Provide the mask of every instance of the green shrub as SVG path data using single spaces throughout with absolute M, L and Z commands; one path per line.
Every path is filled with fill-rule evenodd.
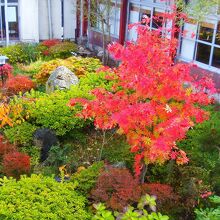
M 64 59 L 69 57 L 72 56 L 71 52 L 76 52 L 77 50 L 77 45 L 75 43 L 66 41 L 67 42 L 62 42 L 53 46 L 49 48 L 48 53 L 49 51 L 49 56 L 51 56 L 53 58 L 59 58 Z
M 104 163 L 102 162 L 97 162 L 95 163 L 94 163 L 86 169 L 84 169 L 74 174 L 71 179 L 74 183 L 76 181 L 78 184 L 76 190 L 80 192 L 81 194 L 86 195 L 88 194 L 95 185 L 99 175 L 100 175 L 102 168 L 104 167 Z
M 187 133 L 187 135 L 186 139 L 178 143 L 178 147 L 179 145 L 183 150 L 187 152 L 187 154 L 190 159 L 190 163 L 196 166 L 200 166 L 208 170 L 212 170 L 217 162 L 219 158 L 220 138 L 220 112 L 217 108 L 216 106 L 211 106 L 209 107 L 210 113 L 210 118 L 209 120 L 197 125 Z
M 44 219 L 63 220 L 71 219 L 80 220 L 89 219 L 90 217 L 87 211 L 85 206 L 86 200 L 83 196 L 78 195 L 75 191 L 75 185 L 72 183 L 59 183 L 55 181 L 52 177 L 44 177 L 40 175 L 33 175 L 30 177 L 23 177 L 18 181 L 11 179 L 4 178 L 0 180 L 1 184 L 0 191 L 0 219 L 4 220 L 8 219 L 21 220 L 25 219 L 44 220 Z
M 50 166 L 53 166 L 57 168 L 65 164 L 68 164 L 70 162 L 71 152 L 71 146 L 67 145 L 63 145 L 65 146 L 52 146 L 49 152 L 49 155 L 46 161 Z
M 59 90 L 51 94 L 44 94 L 34 102 L 32 104 L 29 109 L 30 113 L 30 120 L 34 121 L 34 124 L 47 128 L 53 129 L 56 133 L 56 134 L 60 136 L 64 135 L 68 132 L 74 128 L 79 128 L 84 126 L 88 123 L 79 118 L 74 116 L 77 112 L 77 108 L 71 108 L 67 105 L 70 99 L 73 97 L 91 98 L 91 95 L 88 94 L 88 87 L 81 88 L 78 86 L 72 86 L 70 90 L 60 91 Z
M 38 50 L 37 49 L 38 44 L 34 43 L 36 44 L 30 43 L 22 43 L 21 46 L 22 44 L 22 49 L 24 54 L 25 54 L 27 58 L 25 62 L 26 63 L 30 63 L 35 61 L 40 58 L 40 54 Z
M 58 136 L 62 136 L 71 130 L 75 128 L 82 127 L 88 124 L 88 120 L 87 122 L 74 116 L 80 108 L 79 106 L 77 107 L 71 108 L 67 105 L 72 97 L 91 98 L 93 96 L 89 94 L 90 88 L 89 86 L 79 87 L 81 86 L 73 86 L 68 90 L 58 90 L 55 92 L 50 94 L 46 94 L 42 92 L 34 91 L 25 94 L 25 97 L 16 97 L 10 102 L 10 106 L 13 107 L 20 106 L 22 112 L 19 112 L 19 122 L 23 124 L 22 121 L 26 121 L 36 127 L 40 127 L 49 128 L 55 131 Z M 18 126 L 16 123 L 18 116 L 11 115 L 14 125 L 14 129 L 16 132 Z
M 101 158 L 104 160 L 106 160 L 111 163 L 114 164 L 116 164 L 120 162 L 124 163 L 128 169 L 133 170 L 134 157 L 132 153 L 130 151 L 130 147 L 127 143 L 124 137 L 120 136 L 116 134 L 117 135 L 114 135 L 112 139 L 109 140 L 106 144 L 106 146 L 104 146 Z M 108 134 L 106 139 L 108 140 L 110 135 L 112 134 Z
M 19 63 L 15 66 L 14 70 L 14 74 L 21 74 L 25 75 L 32 76 L 36 74 L 40 71 L 41 66 L 46 62 L 41 59 L 36 60 L 38 61 L 32 62 L 28 65 L 23 64 L 19 64 Z
M 39 57 L 39 53 L 37 51 L 36 45 L 34 44 L 28 44 L 20 43 L 18 44 L 12 45 L 5 47 L 0 48 L 0 53 L 8 57 L 9 59 L 9 63 L 13 64 L 20 63 L 28 63 L 32 61 L 34 61 Z
M 39 147 L 33 146 L 30 145 L 30 146 L 23 147 L 19 149 L 22 152 L 30 156 L 31 162 L 31 166 L 35 166 L 39 164 L 40 159 L 41 149 Z
M 33 134 L 36 130 L 37 128 L 36 126 L 31 124 L 27 122 L 24 122 L 20 124 L 13 127 L 9 127 L 4 130 L 4 133 L 8 140 L 12 143 L 18 145 L 26 146 L 30 146 L 32 143 L 33 138 Z

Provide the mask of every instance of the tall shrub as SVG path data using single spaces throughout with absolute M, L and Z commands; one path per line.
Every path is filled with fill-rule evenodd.
M 190 65 L 181 63 L 174 64 L 173 60 L 173 56 L 177 43 L 175 39 L 161 38 L 161 29 L 154 31 L 149 31 L 149 26 L 136 26 L 138 34 L 138 38 L 136 42 L 128 42 L 126 48 L 116 42 L 109 46 L 109 51 L 114 58 L 121 61 L 120 66 L 112 70 L 107 70 L 110 72 L 109 79 L 117 79 L 112 88 L 112 93 L 102 88 L 98 88 L 92 91 L 95 99 L 91 101 L 84 99 L 72 99 L 69 104 L 73 106 L 79 103 L 84 107 L 79 117 L 86 119 L 93 118 L 96 127 L 103 130 L 117 128 L 119 133 L 126 135 L 127 140 L 131 147 L 131 151 L 135 154 L 135 171 L 138 176 L 141 174 L 141 181 L 144 181 L 147 165 L 157 163 L 162 164 L 169 160 L 174 160 L 179 164 L 184 164 L 188 162 L 187 154 L 176 146 L 176 141 L 184 139 L 187 131 L 196 124 L 208 119 L 208 113 L 203 110 L 201 106 L 207 105 L 212 102 L 208 94 L 215 92 L 213 83 L 209 78 L 204 76 L 199 80 L 190 75 Z

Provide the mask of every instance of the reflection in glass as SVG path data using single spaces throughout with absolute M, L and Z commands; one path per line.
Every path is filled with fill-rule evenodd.
M 219 68 L 220 68 L 220 48 L 214 48 L 214 52 L 213 57 L 212 66 Z
M 151 9 L 152 8 L 142 7 L 140 9 L 140 21 L 142 25 L 148 25 L 146 24 L 147 18 L 151 18 Z
M 214 30 L 214 24 L 208 23 L 207 23 L 204 22 L 200 24 L 199 33 L 199 40 L 200 40 L 212 43 L 213 34 Z
M 164 12 L 159 9 L 156 9 L 155 7 L 153 15 L 152 28 L 153 28 L 157 29 L 162 27 L 163 25 L 163 14 Z
M 211 50 L 211 46 L 200 43 L 197 44 L 197 49 L 196 60 L 202 63 L 209 64 L 210 54 Z
M 140 11 L 139 5 L 131 3 L 129 5 L 129 24 L 135 23 L 139 22 L 139 9 Z M 134 42 L 137 38 L 137 33 L 135 29 L 133 27 L 132 29 L 128 31 L 128 40 L 134 40 Z

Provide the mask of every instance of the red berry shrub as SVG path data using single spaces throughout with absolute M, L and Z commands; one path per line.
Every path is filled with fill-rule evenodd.
M 111 208 L 115 210 L 122 211 L 124 207 L 125 207 L 129 204 L 131 204 L 138 201 L 141 195 L 141 188 L 138 183 L 138 180 L 133 177 L 130 172 L 126 169 L 124 169 L 110 168 L 110 169 L 103 172 L 99 177 L 97 181 L 96 188 L 91 191 L 91 198 L 96 202 L 105 202 L 107 206 L 107 207 Z
M 7 94 L 16 94 L 21 91 L 21 92 L 25 92 L 30 90 L 35 87 L 35 83 L 29 78 L 26 76 L 18 75 L 14 77 L 10 77 L 6 82 L 5 87 Z
M 11 176 L 17 178 L 19 178 L 21 174 L 26 174 L 30 172 L 30 158 L 28 155 L 18 152 L 12 152 L 7 154 L 6 154 L 3 159 L 2 165 L 3 167 L 3 171 L 6 175 L 7 176 Z

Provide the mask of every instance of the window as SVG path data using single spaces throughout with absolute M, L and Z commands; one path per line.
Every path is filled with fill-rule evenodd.
M 8 0 L 7 15 L 8 27 L 9 39 L 12 40 L 17 40 L 19 37 L 18 18 L 18 0 Z M 1 0 L 0 3 L 0 40 L 3 41 L 6 39 L 6 28 L 5 9 L 5 0 Z
M 220 21 L 216 20 L 209 20 L 207 18 L 205 22 L 197 23 L 193 22 L 190 24 L 188 23 L 184 24 L 184 30 L 188 31 L 187 35 L 182 38 L 182 43 L 180 55 L 180 58 L 185 59 L 188 61 L 194 60 L 198 62 L 198 64 L 200 64 L 209 69 L 214 67 L 215 68 L 220 68 Z
M 121 0 L 111 0 L 111 2 L 109 6 L 105 1 L 104 3 L 106 4 L 101 4 L 97 6 L 97 16 L 93 16 L 91 23 L 91 26 L 95 29 L 101 32 L 102 30 L 102 22 L 100 19 L 100 15 L 104 16 L 106 21 L 110 20 L 109 21 L 109 24 L 110 34 L 115 37 L 119 37 L 120 16 L 120 14 Z M 107 22 L 104 23 L 104 27 L 106 34 L 108 31 Z
M 169 10 L 169 1 L 153 0 L 143 1 L 145 0 L 134 1 L 130 0 L 129 3 L 128 22 L 127 20 L 128 25 L 131 24 L 137 23 L 139 22 L 144 25 L 146 24 L 145 21 L 144 17 L 147 15 L 150 19 L 150 24 L 149 22 L 150 29 L 156 29 L 161 28 L 164 23 L 163 13 L 167 10 Z M 136 40 L 137 36 L 136 31 L 132 29 L 128 31 L 127 35 L 127 39 L 130 40 Z

